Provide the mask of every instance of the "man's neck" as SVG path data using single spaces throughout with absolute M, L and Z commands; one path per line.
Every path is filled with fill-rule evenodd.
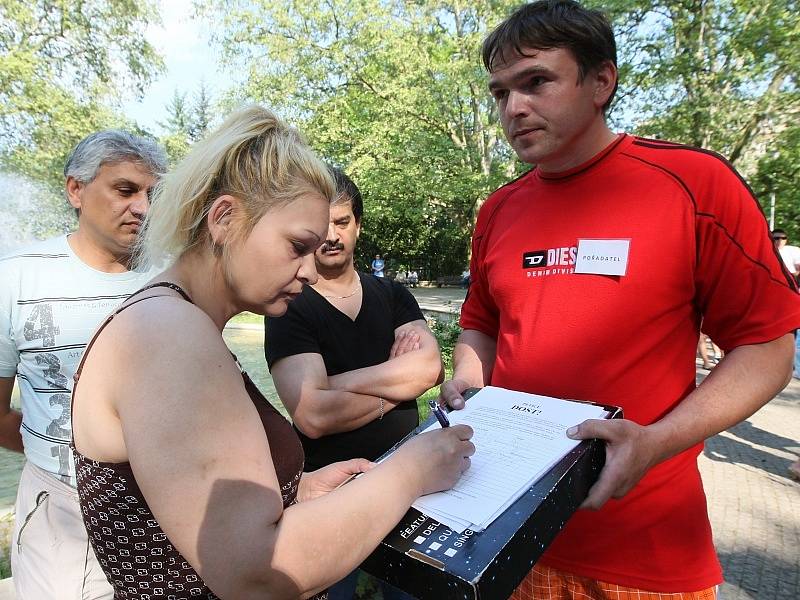
M 345 288 L 349 289 L 358 284 L 359 278 L 352 262 L 344 268 L 334 270 L 317 267 L 319 277 L 317 282 L 312 287 L 319 292 L 328 291 L 340 291 Z
M 555 157 L 551 160 L 541 162 L 537 165 L 540 171 L 546 173 L 558 173 L 567 171 L 588 161 L 604 150 L 618 138 L 617 134 L 610 130 L 604 119 L 597 119 L 589 130 L 582 135 L 579 140 L 572 144 L 573 149 L 567 155 Z
M 110 273 L 120 273 L 130 271 L 131 254 L 117 255 L 102 247 L 93 242 L 86 233 L 79 230 L 68 236 L 67 241 L 71 248 L 78 258 L 88 266 L 98 271 Z

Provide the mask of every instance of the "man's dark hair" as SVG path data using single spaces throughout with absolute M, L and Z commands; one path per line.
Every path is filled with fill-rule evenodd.
M 491 72 L 506 61 L 510 52 L 526 56 L 525 49 L 545 50 L 563 48 L 571 52 L 579 67 L 579 83 L 583 81 L 589 72 L 600 67 L 608 60 L 617 66 L 616 44 L 613 31 L 605 15 L 599 11 L 586 8 L 571 0 L 540 0 L 521 7 L 492 31 L 484 41 L 482 48 L 482 58 L 487 71 Z M 618 81 L 611 95 L 602 109 L 607 112 L 617 90 Z
M 360 223 L 363 212 L 363 203 L 360 191 L 356 185 L 340 168 L 330 166 L 330 171 L 335 180 L 337 195 L 337 199 L 334 203 L 339 202 L 340 199 L 348 198 L 352 206 L 352 211 L 356 221 Z
M 786 232 L 783 229 L 777 228 L 772 231 L 772 236 L 780 235 L 781 236 L 788 237 Z

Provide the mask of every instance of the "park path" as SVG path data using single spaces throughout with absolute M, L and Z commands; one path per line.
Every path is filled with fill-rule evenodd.
M 723 567 L 725 582 L 722 588 L 722 600 L 797 600 L 800 596 L 800 483 L 790 478 L 787 468 L 800 454 L 800 382 L 793 380 L 785 390 L 750 418 L 708 440 L 698 462 L 707 495 L 715 545 Z M 706 372 L 699 369 L 698 379 Z
M 417 287 L 408 289 L 413 294 L 421 308 L 425 312 L 449 313 L 454 314 L 459 312 L 464 300 L 466 294 L 466 290 L 456 287 Z

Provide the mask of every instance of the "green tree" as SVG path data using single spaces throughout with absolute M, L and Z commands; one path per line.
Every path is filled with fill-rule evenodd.
M 800 126 L 795 125 L 781 132 L 766 154 L 760 159 L 756 176 L 752 180 L 754 190 L 760 199 L 768 218 L 770 214 L 770 205 L 774 200 L 774 225 L 787 231 L 792 244 L 797 245 L 800 241 L 800 188 L 797 184 L 800 180 Z
M 146 26 L 158 18 L 151 2 L 130 2 L 126 0 L 87 0 L 80 2 L 68 0 L 3 0 L 0 4 L 0 158 L 6 166 L 52 184 L 61 184 L 59 172 L 66 154 L 77 141 L 95 129 L 121 123 L 114 111 L 115 104 L 126 94 L 139 94 L 161 67 L 161 61 L 143 35 Z
M 299 124 L 322 153 L 351 173 L 364 191 L 367 202 L 361 261 L 378 252 L 401 264 L 426 267 L 428 276 L 461 271 L 476 210 L 487 193 L 523 169 L 500 134 L 495 107 L 485 90 L 486 77 L 479 59 L 479 46 L 487 31 L 510 13 L 517 3 L 500 1 L 362 0 L 216 2 L 205 0 L 204 11 L 222 25 L 218 38 L 230 63 L 244 68 L 248 74 L 243 86 L 229 97 L 231 104 L 250 99 L 269 104 Z M 787 179 L 796 149 L 788 132 L 798 120 L 800 13 L 797 0 L 676 0 L 588 0 L 610 14 L 620 47 L 621 91 L 610 121 L 636 133 L 706 147 L 728 156 L 744 174 L 767 185 Z M 780 160 L 763 161 L 777 151 Z
M 175 90 L 171 99 L 167 107 L 167 117 L 165 123 L 159 123 L 160 126 L 171 132 L 178 132 L 188 135 L 191 128 L 191 121 L 190 108 L 187 104 L 186 98 L 187 94 Z
M 715 150 L 728 158 L 751 183 L 767 213 L 771 197 L 776 199 L 776 224 L 792 232 L 795 240 L 800 239 L 800 195 L 797 190 L 797 165 L 800 158 L 800 92 L 797 85 L 800 80 L 800 4 L 795 0 L 609 0 L 593 3 L 610 14 L 615 24 L 622 67 L 621 95 L 614 117 L 637 133 Z
M 193 142 L 202 139 L 208 131 L 211 125 L 212 120 L 211 113 L 211 97 L 207 86 L 204 80 L 200 81 L 192 106 L 191 125 L 189 131 L 189 136 Z
M 124 122 L 114 109 L 124 95 L 139 94 L 161 68 L 161 61 L 144 36 L 146 26 L 157 19 L 153 3 L 147 0 L 136 2 L 125 0 L 1 0 L 0 5 L 0 162 L 4 167 L 27 175 L 56 187 L 63 185 L 61 173 L 66 155 L 74 144 L 91 131 Z
M 169 103 L 166 107 L 167 111 L 166 121 L 158 124 L 165 132 L 160 139 L 160 143 L 164 146 L 171 164 L 177 163 L 189 150 L 191 143 L 192 120 L 189 107 L 186 100 L 187 94 L 175 90 Z
M 797 83 L 800 72 L 800 6 L 796 0 L 609 0 L 594 3 L 608 12 L 616 25 L 622 70 L 622 97 L 617 115 L 630 122 L 639 133 L 673 140 L 718 151 L 749 175 L 754 172 L 758 161 L 786 125 L 797 122 L 800 112 Z
M 388 255 L 391 263 L 425 268 L 425 276 L 461 272 L 466 261 L 469 234 L 477 208 L 487 194 L 518 168 L 511 152 L 499 142 L 501 136 L 478 53 L 489 24 L 499 21 L 512 3 L 506 2 L 419 1 L 415 2 L 368 0 L 314 2 L 310 0 L 261 2 L 205 3 L 206 12 L 223 25 L 219 38 L 231 64 L 247 67 L 248 79 L 231 101 L 254 100 L 276 107 L 283 115 L 297 121 L 319 151 L 352 174 L 366 196 L 365 226 L 361 241 L 362 263 L 377 252 Z
M 193 143 L 203 138 L 208 131 L 212 122 L 211 111 L 211 98 L 205 82 L 201 81 L 194 97 L 191 102 L 187 99 L 188 93 L 175 90 L 167 108 L 167 120 L 158 124 L 165 132 L 159 140 L 166 150 L 170 163 L 174 165 L 187 154 Z

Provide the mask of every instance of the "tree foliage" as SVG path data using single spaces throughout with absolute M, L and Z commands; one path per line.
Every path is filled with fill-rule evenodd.
M 91 131 L 123 122 L 114 110 L 117 102 L 126 94 L 140 94 L 161 67 L 161 61 L 145 38 L 144 30 L 157 16 L 151 1 L 107 0 L 1 0 L 0 5 L 0 158 L 5 167 L 60 187 L 64 158 L 73 145 Z
M 490 191 L 524 169 L 503 139 L 478 53 L 482 38 L 518 4 L 504 0 L 232 0 L 196 0 L 201 13 L 209 17 L 230 66 L 247 73 L 244 85 L 228 94 L 228 106 L 244 101 L 263 101 L 300 126 L 323 155 L 352 174 L 367 199 L 364 229 L 360 245 L 363 267 L 376 252 L 388 256 L 391 267 L 415 267 L 424 276 L 460 272 L 466 260 L 469 236 L 478 206 Z M 611 121 L 632 132 L 710 148 L 730 157 L 765 201 L 775 194 L 776 223 L 800 238 L 800 196 L 796 164 L 800 164 L 800 54 L 800 5 L 792 0 L 586 0 L 610 14 L 620 49 L 621 87 Z M 125 122 L 116 111 L 125 94 L 140 94 L 162 65 L 143 33 L 148 24 L 158 19 L 153 0 L 31 0 L 0 0 L 0 160 L 3 166 L 60 188 L 64 156 L 77 141 L 91 131 Z M 176 92 L 163 140 L 174 162 L 205 134 L 211 122 L 211 100 L 204 82 L 190 101 Z
M 767 213 L 772 197 L 776 204 L 776 224 L 793 233 L 796 241 L 800 232 L 800 200 L 797 165 L 800 158 L 800 92 L 797 85 L 800 77 L 800 4 L 795 0 L 608 0 L 600 5 L 613 19 L 621 53 L 624 95 L 616 114 L 623 121 L 629 121 L 637 133 L 712 149 L 727 157 L 749 180 Z
M 171 99 L 167 107 L 167 117 L 166 122 L 159 124 L 169 131 L 185 133 L 188 137 L 192 125 L 190 111 L 186 101 L 187 94 L 175 90 Z
M 508 2 L 337 0 L 262 1 L 258 2 L 206 3 L 206 9 L 223 28 L 219 37 L 230 63 L 247 68 L 248 79 L 233 101 L 248 99 L 266 103 L 302 126 L 316 148 L 331 161 L 345 168 L 362 189 L 366 200 L 365 221 L 360 246 L 363 264 L 377 252 L 387 255 L 394 267 L 404 265 L 423 269 L 423 276 L 461 272 L 466 261 L 468 241 L 477 207 L 489 192 L 518 168 L 512 154 L 502 145 L 494 105 L 486 91 L 486 78 L 477 53 L 489 23 L 499 21 L 512 4 Z
M 366 220 L 361 242 L 362 261 L 380 251 L 399 265 L 427 268 L 426 276 L 459 272 L 466 258 L 468 239 L 476 210 L 487 193 L 522 169 L 501 137 L 493 104 L 485 89 L 486 77 L 479 59 L 479 46 L 487 31 L 510 13 L 516 2 L 494 2 L 358 0 L 217 2 L 205 0 L 204 11 L 222 25 L 218 38 L 230 64 L 247 69 L 247 82 L 231 98 L 232 103 L 250 99 L 268 104 L 300 124 L 318 150 L 353 176 L 366 196 Z M 785 133 L 798 118 L 798 39 L 800 12 L 794 0 L 608 0 L 594 3 L 607 12 L 614 23 L 620 50 L 621 94 L 611 120 L 636 133 L 710 148 L 730 157 L 739 168 L 762 183 L 778 184 L 778 175 L 765 178 L 759 169 L 786 169 L 798 152 L 796 136 Z M 763 157 L 776 152 L 782 159 L 765 163 Z
M 790 243 L 797 245 L 800 241 L 800 181 L 800 126 L 795 125 L 787 128 L 779 134 L 759 161 L 756 174 L 751 180 L 753 187 L 769 217 L 771 202 L 774 202 L 775 221 L 773 226 L 786 230 L 790 238 Z
M 800 117 L 800 107 L 797 84 L 800 73 L 800 6 L 796 0 L 607 0 L 597 4 L 609 14 L 615 23 L 623 68 L 623 88 L 627 91 L 621 109 L 633 117 L 637 132 L 716 150 L 748 174 L 753 175 L 759 159 L 776 140 L 777 134 Z
M 189 136 L 193 142 L 202 139 L 210 129 L 213 120 L 212 113 L 212 98 L 206 82 L 201 80 L 194 98 L 192 121 L 189 131 Z
M 159 139 L 164 148 L 171 164 L 175 164 L 189 151 L 191 143 L 190 131 L 192 127 L 192 120 L 189 107 L 186 100 L 187 94 L 175 90 L 171 99 L 166 108 L 167 112 L 166 121 L 158 124 L 167 132 Z
M 189 151 L 193 143 L 201 139 L 208 131 L 212 122 L 212 99 L 209 91 L 205 83 L 201 81 L 192 100 L 187 99 L 188 93 L 175 90 L 171 99 L 166 107 L 167 115 L 165 122 L 158 123 L 165 133 L 158 139 L 165 149 L 171 165 L 177 164 Z

